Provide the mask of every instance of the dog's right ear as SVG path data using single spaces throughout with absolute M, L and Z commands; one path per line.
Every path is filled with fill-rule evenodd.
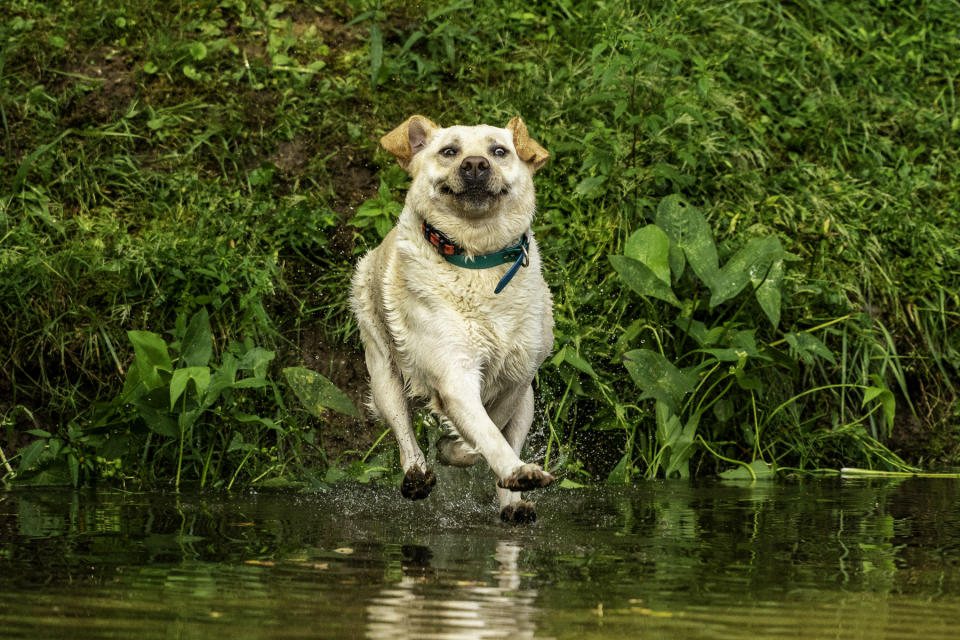
M 426 117 L 419 115 L 413 115 L 402 124 L 382 137 L 380 142 L 383 147 L 397 158 L 398 162 L 402 168 L 407 169 L 413 156 L 425 147 L 431 132 L 439 127 Z

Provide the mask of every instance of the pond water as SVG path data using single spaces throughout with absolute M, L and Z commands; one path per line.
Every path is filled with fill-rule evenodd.
M 530 527 L 501 525 L 489 481 L 447 482 L 442 474 L 436 491 L 426 502 L 403 502 L 396 487 L 351 486 L 317 494 L 247 493 L 227 495 L 34 490 L 0 491 L 0 638 L 242 639 L 321 638 L 737 638 L 960 639 L 960 483 L 954 480 L 914 479 L 891 481 L 831 479 L 782 484 L 651 482 L 620 488 L 546 489 L 537 496 L 539 521 Z

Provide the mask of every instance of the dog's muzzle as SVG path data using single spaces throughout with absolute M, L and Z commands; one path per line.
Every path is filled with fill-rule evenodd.
M 488 181 L 490 176 L 490 165 L 486 158 L 479 156 L 470 156 L 463 159 L 459 168 L 460 176 L 468 190 L 484 187 Z
M 505 186 L 500 187 L 495 179 L 493 170 L 488 159 L 482 156 L 468 156 L 462 160 L 451 180 L 442 182 L 437 185 L 438 190 L 441 194 L 452 196 L 472 208 L 487 208 L 497 197 L 506 195 L 509 191 Z

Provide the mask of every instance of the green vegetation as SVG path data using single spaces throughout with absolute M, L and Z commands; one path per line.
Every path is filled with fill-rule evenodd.
M 381 428 L 339 414 L 362 402 L 363 365 L 346 297 L 351 264 L 389 229 L 408 182 L 376 140 L 413 112 L 441 122 L 504 124 L 518 113 L 554 157 L 538 175 L 538 232 L 556 305 L 556 356 L 540 371 L 538 424 L 549 464 L 577 479 L 627 480 L 635 476 L 851 466 L 887 469 L 957 463 L 960 452 L 960 311 L 960 171 L 956 55 L 960 40 L 960 7 L 952 0 L 873 2 L 586 3 L 450 2 L 433 7 L 357 0 L 312 3 L 205 0 L 189 3 L 11 1 L 0 14 L 0 443 L 4 481 L 188 483 L 222 487 L 294 481 L 316 484 L 347 476 L 365 480 L 395 470 L 394 447 Z M 326 377 L 351 397 L 352 404 L 334 392 Z

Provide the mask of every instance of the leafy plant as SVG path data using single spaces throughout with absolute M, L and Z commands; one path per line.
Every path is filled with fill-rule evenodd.
M 352 225 L 358 229 L 364 230 L 372 227 L 377 233 L 376 242 L 384 238 L 393 227 L 403 208 L 403 202 L 394 199 L 392 194 L 394 189 L 408 185 L 408 176 L 400 167 L 393 166 L 381 174 L 380 183 L 376 197 L 367 200 L 360 205 L 351 221 Z
M 712 472 L 729 460 L 753 460 L 756 439 L 752 403 L 756 398 L 762 459 L 787 467 L 896 466 L 885 445 L 915 462 L 955 464 L 960 454 L 960 122 L 954 88 L 956 10 L 953 0 L 914 3 L 811 1 L 786 6 L 774 0 L 723 3 L 532 3 L 451 0 L 428 5 L 379 0 L 250 3 L 244 0 L 211 0 L 183 4 L 117 0 L 105 11 L 101 3 L 11 1 L 0 20 L 0 447 L 18 472 L 23 462 L 15 450 L 39 438 L 18 480 L 174 481 L 180 439 L 151 432 L 133 406 L 105 412 L 102 399 L 119 396 L 131 353 L 131 326 L 162 333 L 175 370 L 181 359 L 173 343 L 181 339 L 162 330 L 206 306 L 213 318 L 212 380 L 229 354 L 239 362 L 254 345 L 275 354 L 263 388 L 228 389 L 240 412 L 268 418 L 278 427 L 228 421 L 225 394 L 200 415 L 192 428 L 203 454 L 223 426 L 210 465 L 224 486 L 248 451 L 225 452 L 237 431 L 255 448 L 236 478 L 247 483 L 262 473 L 309 476 L 326 455 L 348 464 L 377 459 L 363 430 L 352 430 L 341 450 L 325 446 L 306 422 L 308 413 L 291 410 L 279 364 L 306 360 L 317 343 L 335 350 L 346 366 L 324 370 L 338 384 L 354 384 L 356 325 L 345 310 L 352 257 L 379 240 L 398 212 L 404 173 L 377 146 L 377 138 L 415 111 L 444 123 L 502 123 L 521 114 L 552 159 L 537 176 L 536 229 L 555 310 L 555 362 L 539 371 L 539 404 L 551 462 L 572 473 L 627 480 L 657 456 L 656 401 L 635 402 L 639 394 L 623 366 L 622 354 L 651 348 L 685 375 L 707 349 L 744 349 L 731 336 L 753 330 L 758 356 L 748 355 L 740 374 L 758 378 L 765 389 L 742 390 L 735 376 L 682 397 L 675 415 L 685 428 L 704 396 L 733 385 L 698 421 L 686 469 Z M 717 251 L 716 273 L 745 274 L 729 261 L 753 242 L 760 253 L 777 251 L 768 237 L 802 262 L 784 261 L 783 281 L 758 273 L 720 281 L 700 278 L 705 254 L 668 245 L 667 267 L 678 252 L 688 268 L 665 279 L 663 261 L 636 251 L 663 252 L 664 239 L 648 228 L 664 195 L 677 194 L 703 208 Z M 642 299 L 625 285 L 607 255 L 629 256 L 660 276 L 621 264 L 649 283 Z M 702 346 L 676 318 L 700 322 L 724 335 Z M 181 468 L 181 483 L 202 473 L 188 441 Z M 182 412 L 184 399 L 198 401 L 202 373 L 186 382 L 174 411 Z M 888 390 L 867 402 L 867 420 L 860 422 L 865 386 Z M 779 325 L 768 315 L 780 290 Z M 884 402 L 897 411 L 892 434 Z M 725 361 L 709 380 L 739 362 Z
M 231 487 L 252 458 L 261 463 L 253 482 L 271 474 L 280 475 L 289 461 L 279 449 L 281 443 L 289 459 L 297 459 L 300 447 L 311 446 L 307 430 L 299 429 L 282 397 L 282 391 L 269 373 L 275 353 L 249 344 L 232 346 L 223 352 L 218 363 L 214 358 L 214 345 L 208 312 L 203 308 L 192 315 L 188 323 L 181 313 L 171 341 L 156 333 L 147 331 L 128 331 L 135 355 L 120 395 L 101 411 L 99 418 L 85 428 L 73 423 L 68 427 L 66 441 L 38 428 L 27 432 L 39 438 L 20 452 L 20 472 L 48 467 L 58 459 L 65 459 L 73 485 L 79 484 L 81 467 L 93 474 L 95 460 L 105 463 L 132 454 L 146 458 L 152 450 L 155 464 L 166 457 L 173 466 L 173 486 L 178 489 L 187 475 L 198 484 Z M 326 408 L 358 417 L 352 402 L 324 376 L 301 367 L 291 367 L 282 371 L 292 390 L 312 414 L 323 418 Z M 273 409 L 267 416 L 256 411 L 261 403 Z M 125 410 L 128 406 L 135 414 L 133 425 Z M 229 481 L 221 476 L 227 470 Z
M 666 302 L 677 311 L 666 327 L 643 325 L 640 332 L 650 332 L 657 347 L 631 350 L 623 355 L 623 364 L 642 393 L 638 400 L 655 399 L 655 443 L 646 454 L 646 475 L 690 476 L 690 459 L 701 447 L 719 459 L 734 463 L 709 444 L 701 425 L 707 415 L 716 427 L 707 430 L 708 439 L 735 444 L 750 457 L 749 463 L 775 461 L 766 444 L 770 424 L 787 406 L 820 389 L 809 389 L 780 402 L 771 379 L 779 369 L 784 375 L 821 360 L 835 363 L 833 353 L 810 331 L 788 332 L 779 341 L 758 341 L 758 333 L 765 334 L 750 303 L 761 310 L 772 330 L 779 328 L 786 262 L 795 261 L 774 236 L 751 239 L 720 266 L 712 231 L 700 211 L 674 195 L 661 200 L 654 223 L 637 230 L 627 241 L 625 255 L 612 255 L 609 260 L 625 284 L 638 294 Z M 877 377 L 874 386 L 845 385 L 863 390 L 863 405 L 877 400 L 874 410 L 882 408 L 890 427 L 895 414 L 894 397 Z M 789 353 L 775 348 L 784 342 L 790 347 Z M 632 451 L 626 451 L 624 465 L 628 468 Z M 755 466 L 739 463 L 754 472 Z

